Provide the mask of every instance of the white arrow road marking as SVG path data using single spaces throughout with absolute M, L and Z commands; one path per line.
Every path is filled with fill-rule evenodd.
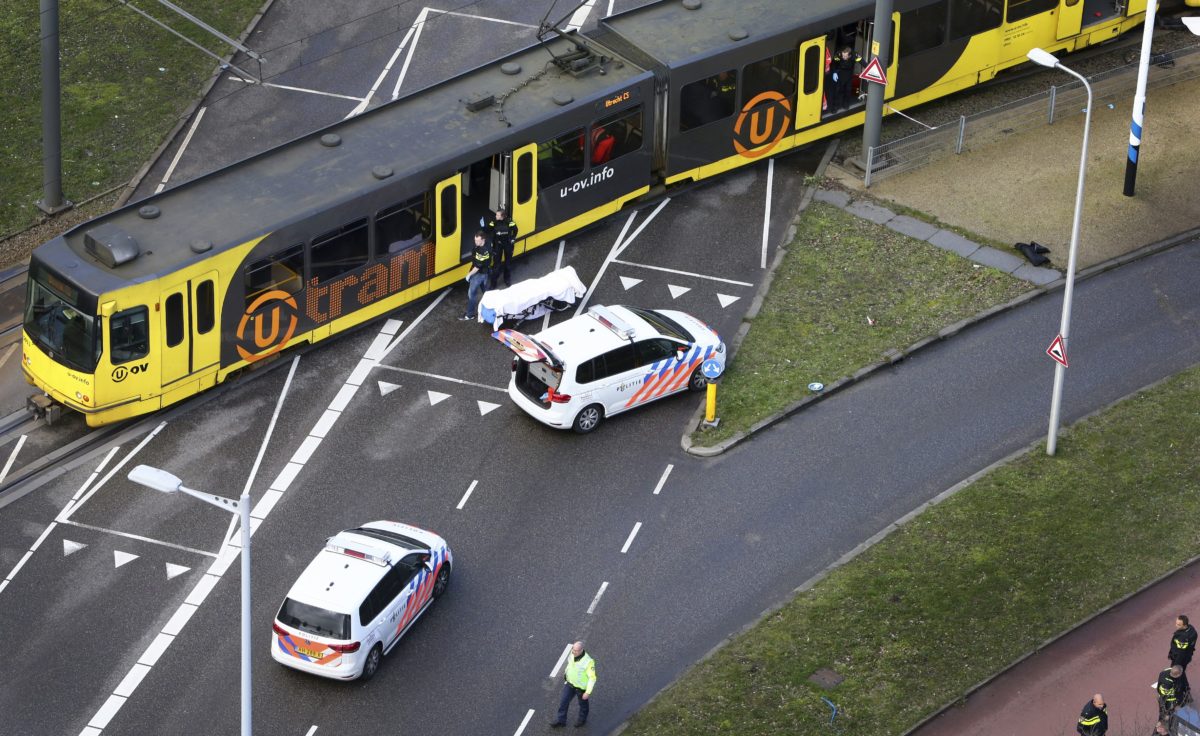
M 167 578 L 169 580 L 179 575 L 189 571 L 190 567 L 178 565 L 170 563 L 165 563 Z
M 673 285 L 668 284 L 668 287 L 673 299 L 675 299 L 691 290 L 691 287 L 685 287 Z
M 634 278 L 631 277 L 621 276 L 620 280 L 625 290 L 627 291 L 633 287 L 641 283 L 643 280 Z
M 432 406 L 437 404 L 451 396 L 452 395 L 430 390 L 427 391 L 431 407 Z
M 378 381 L 380 395 L 385 396 L 400 388 L 402 386 L 383 381 Z
M 114 550 L 114 557 L 115 567 L 118 568 L 131 561 L 136 559 L 140 556 L 118 550 Z
M 483 416 L 496 409 L 501 405 L 480 400 L 476 400 L 482 417 Z
M 726 308 L 731 304 L 737 301 L 742 297 L 738 296 L 732 296 L 718 293 L 717 296 L 722 308 Z
M 63 542 L 63 552 L 64 556 L 68 556 L 86 547 L 88 545 L 64 539 Z

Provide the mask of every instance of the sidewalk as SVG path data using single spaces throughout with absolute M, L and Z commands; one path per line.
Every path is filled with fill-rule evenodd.
M 1051 736 L 1074 734 L 1079 712 L 1095 691 L 1103 694 L 1108 705 L 1109 736 L 1146 736 L 1152 732 L 1157 712 L 1156 697 L 1150 686 L 1167 663 L 1167 653 L 1176 615 L 1200 616 L 1200 562 L 1195 562 L 1056 640 L 976 691 L 962 706 L 953 707 L 911 732 L 910 736 Z

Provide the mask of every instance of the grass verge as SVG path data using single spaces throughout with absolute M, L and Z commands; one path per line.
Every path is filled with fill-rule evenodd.
M 839 732 L 880 735 L 903 733 L 937 708 L 1050 637 L 1153 580 L 1195 554 L 1200 528 L 1176 520 L 1196 518 L 1200 507 L 1200 373 L 1198 366 L 1069 429 L 1053 458 L 1037 450 L 988 475 L 920 516 L 792 601 L 685 675 L 634 718 L 626 735 L 775 734 L 828 734 L 829 710 L 819 699 L 823 694 L 842 706 Z M 830 693 L 806 680 L 816 669 L 829 666 L 847 678 Z
M 81 201 L 130 179 L 164 139 L 215 67 L 215 61 L 125 7 L 110 0 L 77 0 L 60 5 L 61 106 L 63 189 L 68 200 Z M 37 2 L 0 2 L 0 89 L 5 89 L 5 102 L 0 111 L 0 236 L 37 223 L 41 215 L 35 204 L 42 194 L 39 12 Z M 260 6 L 263 0 L 191 0 L 188 11 L 236 39 Z M 218 54 L 228 53 L 228 47 L 152 1 L 138 6 Z
M 977 266 L 963 258 L 849 214 L 829 205 L 814 202 L 802 215 L 796 234 L 776 272 L 768 295 L 722 381 L 718 401 L 720 428 L 693 433 L 692 438 L 696 445 L 712 445 L 729 438 L 808 395 L 807 384 L 817 381 L 827 384 L 876 361 L 889 349 L 902 348 L 955 322 L 1029 290 L 1029 285 L 997 270 Z

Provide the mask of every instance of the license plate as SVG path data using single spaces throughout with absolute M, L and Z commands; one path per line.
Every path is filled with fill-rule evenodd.
M 296 651 L 301 654 L 314 659 L 319 659 L 323 656 L 323 652 L 303 647 L 297 647 Z

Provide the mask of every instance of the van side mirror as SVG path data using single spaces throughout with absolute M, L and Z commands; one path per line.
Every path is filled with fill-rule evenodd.
M 432 572 L 433 568 L 432 562 L 430 556 L 427 555 L 423 557 L 423 565 L 427 571 Z

